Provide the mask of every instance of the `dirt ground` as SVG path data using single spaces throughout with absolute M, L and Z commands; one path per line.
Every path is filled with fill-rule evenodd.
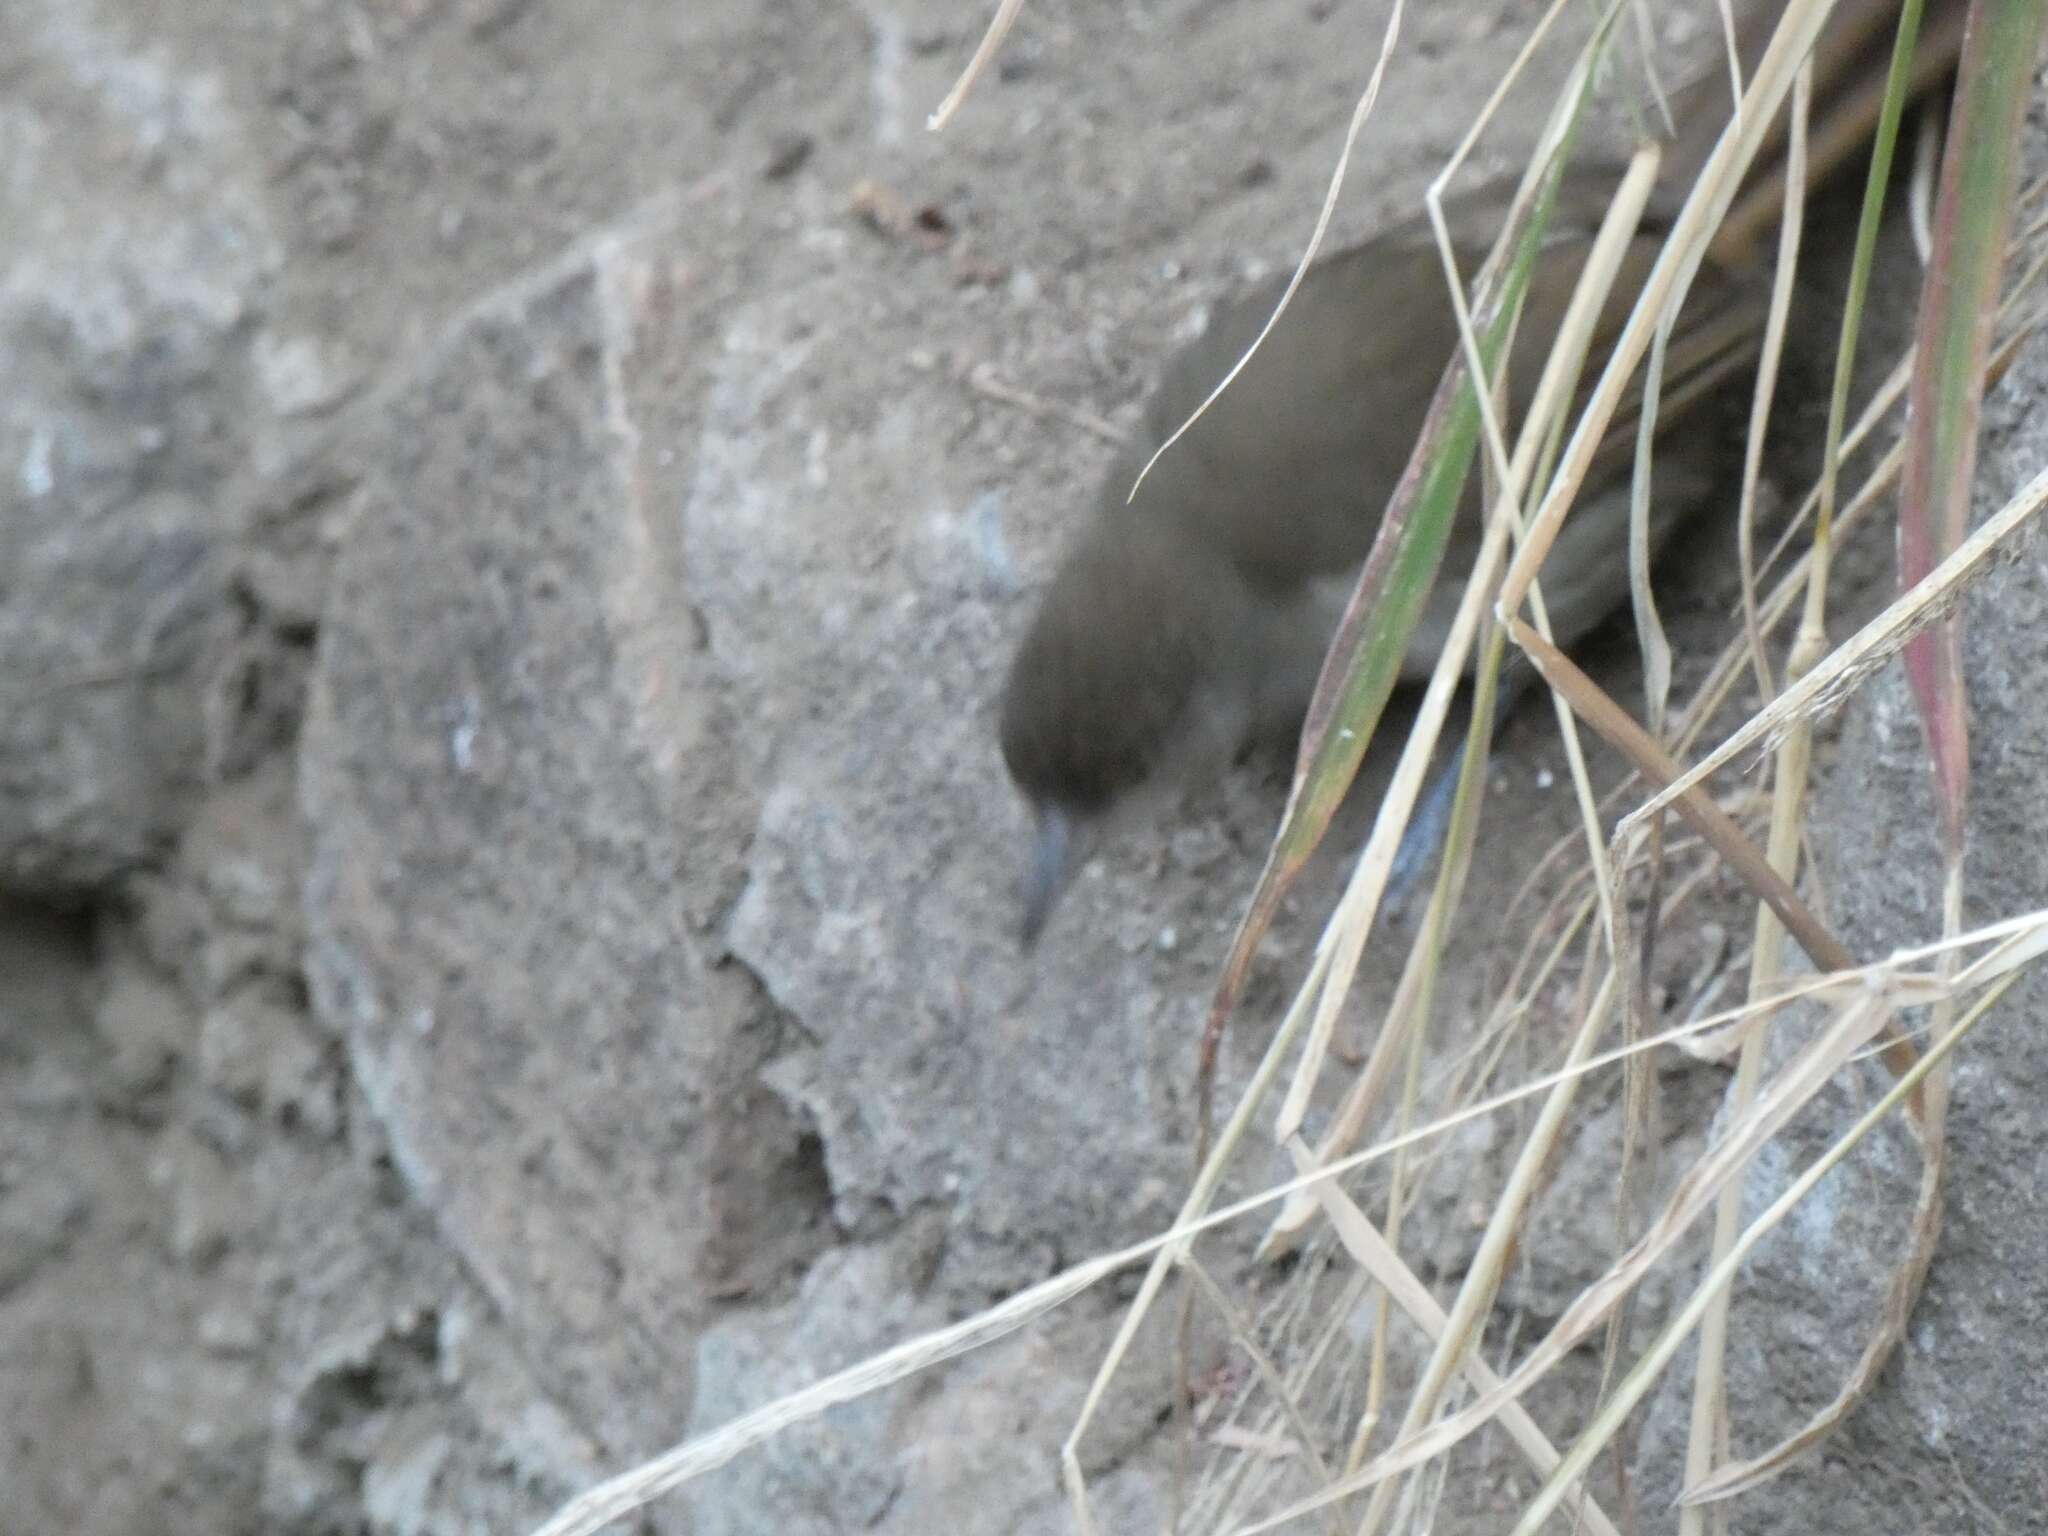
M 0 375 L 0 1410 L 0 1533 L 522 1532 L 604 1473 L 1170 1220 L 1189 1167 L 1194 1041 L 1209 985 L 1281 801 L 1280 769 L 1257 760 L 1096 853 L 1032 957 L 1014 943 L 1023 818 L 995 753 L 992 710 L 1010 648 L 1111 451 L 1076 413 L 1128 426 L 1162 355 L 1214 301 L 1296 256 L 1381 37 L 1379 0 L 1037 0 L 954 127 L 924 130 L 986 17 L 932 0 L 816 7 L 774 0 L 0 1 Z M 1743 1507 L 1742 1529 L 1800 1531 L 1820 1507 L 1889 1529 L 2043 1530 L 2041 1300 L 2022 1284 L 2048 1242 L 2029 1172 L 2041 1057 L 2014 1044 L 1959 1089 L 1960 1193 L 1927 1307 L 1877 1406 L 1812 1468 Z M 646 1519 L 697 1534 L 1064 1530 L 1056 1456 L 1129 1287 L 754 1452 Z M 1893 678 L 1850 712 L 1822 767 L 1852 805 L 1817 831 L 1833 913 L 1869 952 L 1923 936 L 1933 868 L 1910 712 Z M 1525 34 L 1534 5 L 1413 8 L 1332 236 L 1340 244 L 1405 213 Z M 1754 1294 L 1785 1331 L 1744 1342 L 1760 1424 L 1825 1398 L 1902 1207 L 1857 1185 L 1850 1217 L 1761 1261 Z M 2039 902 L 2048 874 L 2016 812 L 2040 773 L 2031 632 L 1975 642 L 1986 842 L 2015 851 L 1978 894 L 1986 918 Z M 1554 723 L 1524 708 L 1503 734 L 1469 909 L 1498 913 L 1574 815 Z M 1154 1338 L 1081 1453 L 1106 1530 L 1159 1529 L 1173 1481 L 1172 1352 Z M 1530 1322 L 1556 1316 L 1606 1251 L 1608 1087 L 1503 1306 Z M 1683 682 L 1704 670 L 1738 588 L 1725 526 L 1683 544 L 1666 587 Z M 1313 870 L 1262 957 L 1228 1073 L 1248 1071 L 1343 872 L 1336 857 Z M 2012 485 L 2039 460 L 2032 353 L 1993 403 L 1986 483 Z M 1731 965 L 1744 911 L 1724 892 L 1697 936 L 1661 953 L 1659 986 L 1679 1000 Z M 1491 1531 L 1527 1482 L 1495 1449 L 1459 1474 L 1435 1529 Z M 1678 1061 L 1664 1073 L 1672 1146 L 1703 1138 L 1726 1076 Z M 1454 1048 L 1489 995 L 1494 935 L 1470 934 L 1440 1003 Z M 1838 576 L 1842 630 L 1881 600 L 1891 557 L 1882 533 L 1847 550 Z M 1456 1168 L 1434 1190 L 1433 1280 L 1456 1276 L 1473 1241 Z M 1871 348 L 1885 358 L 1911 319 L 1912 258 L 1896 240 Z M 1480 151 L 1480 173 L 1513 167 L 1559 49 Z M 1587 657 L 1617 697 L 1634 698 L 1628 638 L 1611 633 Z M 1354 1031 L 1392 996 L 1400 947 L 1368 959 Z M 2005 579 L 2003 612 L 2037 615 L 2043 575 L 2032 553 Z M 1671 1403 L 1643 1436 L 1646 1487 L 1669 1483 Z M 1392 759 L 1379 753 L 1336 841 L 1354 846 Z M 1700 57 L 1711 6 L 1663 22 L 1670 48 Z M 1781 475 L 1795 478 L 1818 408 L 1790 409 Z M 1841 215 L 1815 234 L 1817 293 L 1840 271 Z M 1552 1406 L 1572 1424 L 1597 1380 L 1589 1365 Z M 1505 1151 L 1471 1147 L 1475 1186 Z

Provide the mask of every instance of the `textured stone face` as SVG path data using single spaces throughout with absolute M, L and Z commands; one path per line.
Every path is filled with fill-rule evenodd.
M 585 266 L 465 328 L 420 380 L 388 404 L 388 456 L 367 482 L 332 577 L 303 750 L 302 809 L 310 841 L 308 970 L 317 1011 L 337 1031 L 406 1181 L 523 1334 L 555 1388 L 612 1446 L 645 1445 L 652 1425 L 680 1418 L 690 1400 L 689 1319 L 696 1305 L 703 1185 L 716 1179 L 703 1133 L 722 1043 L 746 1013 L 745 988 L 709 969 L 679 899 L 693 862 L 679 832 L 671 777 L 691 677 L 661 634 L 681 605 L 630 496 L 630 445 L 613 432 L 601 273 Z
M 253 414 L 269 410 L 246 380 L 247 331 L 280 254 L 251 176 L 249 128 L 213 77 L 181 73 L 149 53 L 125 51 L 80 9 L 26 7 L 16 44 L 27 48 L 20 85 L 0 112 L 0 220 L 11 231 L 0 266 L 0 550 L 0 650 L 6 677 L 0 715 L 0 887 L 40 894 L 91 894 L 161 854 L 189 809 L 202 774 L 204 653 L 217 635 L 235 517 L 228 487 Z
M 2014 1267 L 2048 1250 L 2048 1212 L 2035 1171 L 2048 1129 L 2048 1052 L 2034 1023 L 2048 998 L 2048 982 L 2037 971 L 2008 994 L 1954 1057 L 1943 1234 L 1925 1292 L 1896 1359 L 1867 1404 L 1811 1471 L 1758 1498 L 1772 1529 L 1798 1530 L 1819 1522 L 1880 1526 L 1908 1508 L 1930 1526 L 1984 1522 L 1986 1510 L 2038 1512 L 2048 1494 L 2048 1384 L 2042 1340 L 2048 1305 L 2039 1288 L 2016 1283 Z M 1829 1399 L 1871 1326 L 1877 1296 L 1903 1241 L 1919 1168 L 1913 1141 L 1894 1129 L 1825 1180 L 1812 1201 L 1758 1257 L 1746 1302 L 1775 1323 L 1751 1343 L 1743 1409 L 1758 1427 L 1754 1451 Z M 1814 843 L 1836 925 L 1859 955 L 1875 957 L 1939 938 L 1942 856 L 1924 732 L 1902 669 L 1895 662 L 1844 713 L 1837 752 L 1815 795 Z M 2038 535 L 1968 597 L 1963 658 L 1972 724 L 1966 927 L 2039 910 L 2048 902 L 2048 845 L 2035 833 L 2033 812 L 2048 765 L 2040 679 L 2048 675 L 2048 571 Z M 2048 357 L 2037 339 L 1987 398 L 1972 523 L 2000 510 L 2042 465 L 2041 409 L 2048 396 Z M 1759 1208 L 1865 1108 L 1881 1076 L 1835 1098 L 1751 1183 L 1750 1208 Z M 2048 143 L 2033 134 L 2022 177 L 2048 168 Z

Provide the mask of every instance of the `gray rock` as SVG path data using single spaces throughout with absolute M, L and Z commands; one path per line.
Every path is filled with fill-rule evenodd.
M 480 1277 L 564 1405 L 616 1455 L 651 1448 L 682 1420 L 692 1393 L 691 1344 L 706 1268 L 718 1265 L 710 1212 L 725 1177 L 718 1155 L 733 1053 L 757 1049 L 759 1000 L 735 972 L 715 969 L 683 910 L 698 864 L 675 768 L 686 745 L 702 754 L 689 772 L 715 775 L 721 749 L 693 725 L 700 680 L 672 632 L 685 606 L 639 500 L 616 388 L 618 301 L 598 266 L 577 260 L 482 312 L 435 354 L 430 371 L 387 405 L 375 474 L 345 539 L 323 624 L 302 758 L 302 807 L 310 842 L 307 963 L 318 1015 L 339 1036 L 408 1189 Z
M 64 1182 L 37 1182 L 17 1190 L 0 1187 L 0 1299 L 39 1270 L 44 1264 L 62 1255 L 89 1216 L 89 1205 L 84 1193 Z
M 697 1365 L 700 1387 L 691 1432 L 708 1432 L 761 1404 L 793 1391 L 933 1322 L 930 1311 L 915 1305 L 887 1254 L 872 1247 L 835 1252 L 813 1267 L 794 1306 L 743 1316 L 709 1329 L 700 1342 Z M 904 1477 L 889 1395 L 876 1394 L 839 1407 L 773 1442 L 693 1499 L 693 1529 L 703 1536 L 738 1536 L 771 1528 L 805 1536 L 876 1527 L 899 1495 Z
M 0 885 L 36 894 L 89 892 L 159 855 L 187 808 L 203 758 L 200 665 L 226 579 L 224 486 L 245 443 L 241 330 L 277 256 L 242 158 L 246 138 L 215 79 L 181 74 L 97 28 L 86 7 L 29 4 L 13 29 L 22 84 L 0 116 L 10 159 L 0 186 L 0 221 L 12 232 L 0 262 L 0 466 L 0 652 L 7 682 L 0 706 Z
M 960 409 L 945 380 L 907 374 L 851 427 L 825 417 L 812 381 L 872 371 L 867 328 L 846 325 L 842 284 L 815 282 L 771 291 L 737 309 L 710 373 L 681 523 L 691 592 L 719 671 L 754 701 L 742 741 L 767 789 L 726 941 L 805 1031 L 808 1044 L 774 1065 L 768 1081 L 819 1128 L 840 1223 L 851 1227 L 933 1206 L 953 1212 L 944 1280 L 963 1297 L 1001 1292 L 1063 1253 L 1079 1255 L 1144 1219 L 1126 1192 L 1186 1169 L 1184 1088 L 1199 1022 L 1202 955 L 1102 965 L 1098 944 L 1157 929 L 1150 903 L 1077 944 L 1064 926 L 1040 955 L 1017 948 L 1014 874 L 1025 828 L 996 759 L 988 710 L 1003 656 L 1005 612 L 983 576 L 973 497 L 948 492 L 964 465 L 934 473 L 911 446 Z
M 118 1095 L 112 1106 L 132 1114 L 142 1110 L 146 1100 L 166 1087 L 178 1058 L 190 1048 L 192 1032 L 188 1006 L 183 993 L 145 961 L 129 955 L 122 962 L 109 965 L 106 987 L 95 1016 L 96 1031 L 105 1051 L 108 1074 Z
M 520 1529 L 533 1521 L 536 1491 L 553 1492 L 590 1476 L 592 1450 L 534 1390 L 501 1328 L 476 1325 L 461 1305 L 442 1309 L 413 1306 L 319 1339 L 290 1383 L 266 1467 L 261 1509 L 269 1519 L 301 1529 L 365 1529 L 383 1536 L 461 1536 L 474 1530 Z M 504 1418 L 510 1399 L 524 1405 Z
M 894 1536 L 957 1528 L 1022 1531 L 1065 1528 L 1069 1520 L 1056 1457 L 1115 1321 L 1113 1311 L 1088 1300 L 1048 1324 L 798 1424 L 691 1490 L 692 1530 L 700 1536 L 738 1536 L 767 1531 L 820 1536 L 856 1528 Z M 789 1305 L 735 1314 L 706 1330 L 698 1357 L 699 1397 L 690 1432 L 707 1434 L 757 1407 L 944 1321 L 928 1301 L 917 1299 L 896 1255 L 880 1244 L 838 1248 L 814 1265 Z M 1131 1453 L 1150 1437 L 1169 1398 L 1171 1326 L 1150 1328 L 1141 1337 L 1140 1390 L 1112 1392 L 1103 1433 L 1084 1454 L 1096 1510 L 1112 1531 L 1156 1529 L 1166 1516 L 1166 1485 L 1157 1468 Z

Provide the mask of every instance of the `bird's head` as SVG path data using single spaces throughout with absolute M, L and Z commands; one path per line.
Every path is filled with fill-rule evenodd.
M 1190 544 L 1141 506 L 1112 508 L 1066 558 L 1047 591 L 1011 665 L 1001 709 L 1000 745 L 1008 771 L 1031 807 L 1037 824 L 1025 884 L 1024 943 L 1033 943 L 1067 878 L 1076 848 L 1086 829 L 1156 774 L 1193 731 L 1213 726 L 1217 709 L 1204 695 L 1223 667 L 1241 597 L 1226 564 Z

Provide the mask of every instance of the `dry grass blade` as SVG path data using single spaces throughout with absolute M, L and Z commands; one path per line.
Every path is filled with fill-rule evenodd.
M 1642 661 L 1646 717 L 1652 734 L 1661 737 L 1672 678 L 1673 656 L 1650 583 L 1651 542 L 1650 533 L 1652 472 L 1657 422 L 1672 333 L 1676 325 L 1679 295 L 1666 307 L 1653 336 L 1640 407 L 1631 480 L 1627 560 L 1631 610 Z
M 1668 797 L 1668 802 L 1727 861 L 1760 898 L 1770 905 L 1819 967 L 1833 971 L 1853 968 L 1853 958 L 1727 814 L 1695 787 Z M 1575 713 L 1629 760 L 1641 775 L 1654 784 L 1669 784 L 1679 776 L 1679 767 L 1645 730 L 1560 651 L 1516 619 L 1510 627 L 1513 639 L 1527 651 L 1547 684 L 1568 701 Z
M 2016 556 L 2015 539 L 2048 503 L 2048 470 L 2030 480 L 2005 507 L 1984 522 L 1947 559 L 1829 655 L 1809 675 L 1788 688 L 1691 768 L 1687 768 L 1615 828 L 1615 846 L 1718 770 L 1752 749 L 1771 744 L 1793 719 L 1817 718 L 1833 709 L 1865 678 L 1901 649 L 1911 636 L 1940 616 L 1998 561 Z
M 1365 1065 L 1349 1086 L 1308 1166 L 1327 1166 L 1355 1146 L 1405 1049 L 1412 1058 L 1427 1017 L 1426 995 L 1441 953 L 1443 925 L 1455 898 L 1456 883 L 1476 816 L 1470 814 L 1462 785 L 1444 863 L 1389 1008 Z M 1592 900 L 1587 897 L 1554 937 L 1544 958 L 1532 965 L 1528 954 L 1518 963 L 1488 1033 L 1501 1032 L 1501 1016 L 1527 1012 L 1532 996 L 1564 964 L 1568 950 L 1592 914 Z M 1321 1207 L 1312 1191 L 1291 1197 L 1262 1239 L 1255 1257 L 1268 1262 L 1292 1251 Z M 1512 915 L 1549 866 L 1531 870 L 1523 890 L 1509 906 Z M 1475 730 L 1489 727 L 1488 701 L 1482 698 L 1475 707 Z M 1529 947 L 1534 947 L 1542 926 L 1539 922 L 1530 934 Z M 1297 1137 L 1286 1142 L 1291 1154 L 1301 1145 Z M 1483 753 L 1473 752 L 1467 768 L 1483 759 Z M 1556 899 L 1561 903 L 1570 892 L 1560 891 Z
M 1208 1301 L 1214 1311 L 1224 1321 L 1234 1343 L 1242 1351 L 1273 1398 L 1280 1405 L 1293 1431 L 1293 1444 L 1322 1480 L 1328 1481 L 1331 1474 L 1318 1449 L 1316 1437 L 1305 1419 L 1294 1394 L 1266 1351 L 1257 1346 L 1249 1325 L 1204 1266 L 1189 1256 L 1182 1261 L 1183 1270 L 1191 1277 L 1196 1292 Z
M 1022 7 L 1023 0 L 1000 0 L 997 11 L 975 52 L 955 84 L 927 119 L 927 130 L 936 132 L 943 129 L 957 112 L 968 94 L 999 50 Z
M 1140 470 L 1131 494 L 1160 457 L 1167 452 L 1212 403 L 1229 387 L 1284 313 L 1323 244 L 1357 139 L 1376 102 L 1400 32 L 1405 0 L 1395 0 L 1372 74 L 1354 110 L 1312 234 L 1288 284 L 1259 335 L 1190 417 L 1173 431 Z M 1022 0 L 1004 0 L 958 81 L 928 119 L 927 128 L 936 132 L 948 123 L 998 50 L 1022 7 Z M 1097 424 L 1082 422 L 1090 430 L 1100 430 Z
M 1431 1339 L 1440 1338 L 1449 1325 L 1448 1316 L 1386 1238 L 1382 1236 L 1355 1202 L 1331 1181 L 1324 1180 L 1310 1189 L 1350 1255 Z M 1519 1403 L 1508 1405 L 1501 1414 L 1502 1426 L 1540 1476 L 1549 1476 L 1562 1463 L 1558 1451 Z M 1569 1497 L 1574 1517 L 1597 1536 L 1620 1536 L 1614 1524 L 1582 1486 Z M 1499 1376 L 1475 1355 L 1466 1360 L 1464 1370 L 1475 1387 L 1484 1393 L 1500 1386 Z
M 1339 195 L 1359 138 L 1377 100 L 1400 33 L 1405 0 L 1394 0 L 1376 61 L 1364 91 L 1356 103 L 1309 240 L 1271 314 L 1248 347 L 1187 418 L 1170 433 L 1140 469 L 1129 491 L 1132 498 L 1155 464 L 1172 449 L 1184 435 L 1231 386 L 1272 333 L 1319 254 L 1337 206 Z
M 1745 439 L 1737 524 L 1744 629 L 1760 697 L 1769 697 L 1773 685 L 1757 611 L 1754 536 L 1757 495 L 1762 476 L 1763 449 L 1777 382 L 1804 224 L 1804 174 L 1797 174 L 1805 161 L 1806 125 L 1811 100 L 1810 69 L 1798 76 L 1792 113 L 1793 127 L 1788 159 L 1785 204 L 1761 362 Z

